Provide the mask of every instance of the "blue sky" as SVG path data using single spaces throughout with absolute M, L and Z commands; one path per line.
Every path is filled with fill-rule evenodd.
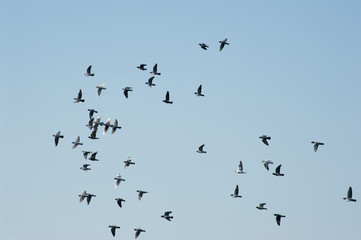
M 359 136 L 361 131 L 360 97 L 361 51 L 360 17 L 361 3 L 357 1 L 184 1 L 175 3 L 167 1 L 138 2 L 100 1 L 2 1 L 0 6 L 1 52 L 0 64 L 2 92 L 1 99 L 2 118 L 0 183 L 0 238 L 12 240 L 23 239 L 62 239 L 67 238 L 112 239 L 108 225 L 119 225 L 116 238 L 134 238 L 134 228 L 145 228 L 139 239 L 228 239 L 241 237 L 245 239 L 339 239 L 346 236 L 351 240 L 360 238 L 361 207 L 359 203 L 344 203 L 348 187 L 352 186 L 355 198 L 361 201 L 360 160 Z M 87 108 L 95 108 L 104 122 L 107 118 L 118 119 L 121 128 L 114 135 L 98 132 L 99 140 L 89 140 Z M 92 170 L 85 173 L 78 168 L 85 163 L 80 150 L 98 151 L 99 162 L 90 162 Z M 155 87 L 151 88 L 144 84 L 150 76 L 149 72 L 156 62 L 162 75 L 154 78 Z M 77 198 L 84 190 L 97 195 L 88 206 Z M 113 178 L 119 173 L 127 180 L 115 190 Z M 159 217 L 167 210 L 173 210 L 174 220 L 170 223 Z M 59 130 L 65 136 L 55 148 L 52 135 Z M 247 175 L 237 175 L 234 171 L 241 159 Z M 73 104 L 79 89 L 83 90 L 84 103 Z M 130 155 L 136 164 L 126 170 L 122 164 Z M 315 153 L 310 142 L 315 140 L 326 143 Z M 280 163 L 285 177 L 276 177 L 271 174 Z M 258 137 L 264 134 L 271 136 L 270 146 L 265 146 Z M 84 145 L 72 150 L 71 143 L 78 135 Z M 107 89 L 97 99 L 95 87 L 103 83 Z M 273 213 L 286 214 L 279 228 L 276 223 Z M 269 172 L 261 165 L 264 158 L 274 161 Z M 236 183 L 240 188 L 241 199 L 231 199 Z M 89 64 L 93 66 L 94 78 L 83 76 Z M 137 188 L 149 191 L 140 202 L 137 198 Z M 126 199 L 122 210 L 114 203 L 117 196 Z M 167 89 L 174 105 L 162 104 Z M 205 98 L 197 97 L 193 94 L 201 83 Z M 134 87 L 127 100 L 121 89 L 126 86 Z M 229 45 L 219 52 L 219 41 L 228 38 Z M 205 144 L 206 155 L 195 153 L 200 144 Z M 142 72 L 135 67 L 142 63 L 148 64 L 148 71 Z M 266 202 L 267 211 L 260 211 L 255 208 L 261 202 Z M 210 46 L 206 52 L 198 44 L 204 42 Z

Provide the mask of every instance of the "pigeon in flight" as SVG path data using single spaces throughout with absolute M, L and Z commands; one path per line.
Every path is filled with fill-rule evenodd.
M 278 214 L 274 214 L 275 217 L 276 215 L 276 221 L 278 225 L 279 227 L 281 223 L 281 219 L 282 217 L 286 217 L 286 216 Z
M 133 229 L 137 232 L 135 234 L 135 238 L 136 240 L 139 236 L 141 232 L 145 232 L 146 231 L 140 228 L 136 228 L 138 229 Z
M 127 202 L 123 199 L 121 198 L 117 198 L 114 200 L 116 200 L 119 207 L 122 208 L 122 202 Z
M 116 229 L 119 228 L 117 229 L 121 228 L 118 226 L 112 225 L 108 226 L 111 228 L 111 232 L 114 237 L 115 237 Z
M 98 98 L 101 94 L 102 90 L 106 90 L 105 86 L 104 88 L 105 84 L 105 83 L 102 84 L 95 87 L 98 89 L 97 92 L 97 96 Z
M 150 73 L 154 75 L 161 75 L 161 73 L 158 73 L 157 68 L 157 63 L 156 63 L 153 68 L 153 71 L 151 72 Z
M 94 73 L 91 73 L 91 71 L 92 65 L 91 65 L 87 68 L 87 72 L 84 74 L 86 77 L 90 76 L 94 76 Z
M 169 221 L 171 221 L 171 219 L 174 219 L 172 218 L 174 217 L 169 215 L 173 212 L 171 211 L 167 211 L 163 214 L 165 215 L 160 216 L 163 218 Z
M 119 127 L 118 125 L 118 121 L 119 120 L 115 119 L 114 124 L 110 127 L 112 127 L 112 131 L 111 134 L 114 134 L 117 129 L 121 129 L 120 125 Z
M 125 161 L 123 162 L 125 163 L 124 168 L 128 168 L 132 163 L 134 165 L 136 163 L 132 162 L 131 157 L 127 157 L 129 158 Z
M 270 160 L 262 160 L 262 162 L 263 162 L 266 169 L 269 170 L 269 164 L 273 164 L 274 163 Z
M 356 199 L 352 199 L 352 187 L 349 187 L 347 194 L 347 197 L 342 198 L 347 202 L 351 202 L 350 201 L 356 202 Z
M 243 171 L 243 165 L 241 160 L 236 171 L 235 172 L 239 174 L 244 174 L 247 173 Z
M 78 94 L 77 98 L 74 98 L 75 102 L 74 100 L 74 103 L 83 102 L 86 100 L 82 99 L 82 90 L 80 89 L 78 93 Z
M 310 142 L 314 145 L 313 148 L 314 146 L 314 151 L 317 152 L 318 148 L 320 145 L 324 145 L 324 143 L 314 141 Z
M 92 119 L 94 114 L 94 113 L 98 113 L 99 112 L 94 109 L 88 109 L 89 113 L 89 118 Z
M 227 38 L 223 39 L 225 40 L 219 41 L 220 45 L 220 51 L 222 51 L 222 49 L 223 49 L 225 45 L 229 45 L 229 43 L 227 43 Z
M 243 197 L 239 195 L 239 187 L 237 184 L 233 194 L 231 194 L 232 198 L 240 198 Z
M 94 121 L 96 122 L 93 122 L 93 126 L 92 128 L 95 132 L 96 131 L 98 130 L 98 126 L 101 125 L 102 125 L 100 121 L 101 120 L 101 116 L 97 117 L 98 118 Z
M 86 126 L 87 127 L 90 129 L 93 129 L 94 125 L 93 122 L 94 124 L 94 118 L 91 118 Z
M 203 150 L 203 149 L 205 145 L 206 144 L 202 144 L 201 147 L 200 145 L 197 151 L 199 153 L 206 153 L 208 152 Z
M 148 192 L 140 190 L 137 190 L 138 194 L 138 199 L 141 200 L 143 196 L 143 194 L 149 193 Z
M 273 175 L 278 176 L 283 176 L 285 175 L 280 173 L 281 165 L 281 164 L 275 169 L 275 173 L 273 173 Z
M 121 182 L 121 181 L 125 181 L 125 179 L 122 179 L 120 174 L 118 174 L 114 179 L 116 180 L 115 187 L 116 189 L 118 187 Z
M 96 156 L 98 152 L 94 152 L 94 154 L 93 152 L 88 160 L 93 161 L 99 161 L 99 159 L 96 159 Z
M 202 85 L 200 85 L 197 90 L 198 91 L 193 93 L 197 96 L 204 96 L 202 93 Z
M 199 44 L 202 49 L 207 50 L 209 46 L 204 43 L 201 43 Z
M 80 143 L 80 137 L 79 135 L 73 143 L 72 141 L 73 144 L 72 149 L 76 148 L 78 145 L 83 145 L 83 143 Z
M 59 130 L 57 133 L 52 136 L 56 139 L 54 139 L 55 141 L 55 146 L 57 146 L 59 141 L 59 138 L 64 138 L 63 134 L 62 136 L 60 131 Z
M 127 99 L 128 97 L 128 93 L 129 91 L 133 91 L 131 87 L 126 87 L 122 89 L 124 94 Z
M 268 209 L 263 206 L 267 204 L 265 203 L 260 203 L 259 206 L 256 207 L 257 209 L 262 210 L 266 210 Z
M 89 168 L 90 164 L 83 164 L 83 166 L 79 168 L 82 170 L 85 171 L 91 170 L 91 168 Z
M 103 124 L 101 125 L 104 125 L 103 135 L 105 135 L 107 132 L 111 124 L 110 125 L 111 120 L 109 117 L 106 122 Z
M 173 101 L 169 101 L 169 97 L 170 99 L 169 95 L 169 91 L 167 91 L 165 98 L 166 99 L 162 101 L 168 104 L 173 104 Z
M 262 142 L 268 146 L 269 145 L 267 140 L 271 140 L 271 137 L 265 135 L 261 135 L 263 136 L 258 137 L 262 139 Z
M 93 152 L 83 150 L 82 152 L 83 152 L 84 159 L 86 160 L 89 154 Z
M 144 67 L 148 65 L 146 64 L 140 64 L 140 66 L 137 66 L 137 68 L 143 71 L 148 70 Z
M 145 84 L 147 84 L 149 87 L 156 86 L 156 85 L 152 83 L 154 78 L 155 78 L 154 75 L 152 78 L 151 76 Z
M 96 133 L 97 131 L 98 130 L 94 129 L 91 134 L 92 135 L 88 136 L 88 138 L 93 139 L 100 139 L 96 137 Z

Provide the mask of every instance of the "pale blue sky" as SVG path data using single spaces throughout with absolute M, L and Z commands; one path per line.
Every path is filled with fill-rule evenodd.
M 338 239 L 347 236 L 349 240 L 358 240 L 361 235 L 361 184 L 360 115 L 361 35 L 361 3 L 357 1 L 194 1 L 75 1 L 0 1 L 0 52 L 2 128 L 0 170 L 0 239 L 14 240 L 31 239 L 112 239 L 108 225 L 119 225 L 116 239 L 134 239 L 133 227 L 146 229 L 139 239 L 275 239 Z M 88 108 L 96 108 L 103 120 L 117 118 L 121 127 L 114 135 L 98 132 L 99 140 L 88 140 Z M 90 162 L 92 170 L 85 173 L 78 168 L 85 163 L 80 150 L 98 151 L 99 162 Z M 149 72 L 156 62 L 162 75 L 154 78 L 155 87 L 151 88 L 144 84 L 150 76 Z M 89 205 L 79 203 L 79 196 L 84 190 L 97 195 Z M 347 203 L 342 200 L 349 186 L 353 187 L 355 203 Z M 66 136 L 55 148 L 52 135 L 59 130 Z M 159 217 L 167 210 L 173 210 L 174 220 L 170 223 Z M 114 177 L 119 173 L 127 180 L 114 190 Z M 241 159 L 247 175 L 237 175 L 234 171 Z M 265 146 L 258 137 L 263 134 L 271 135 L 270 147 Z M 107 88 L 98 99 L 95 86 L 105 82 Z M 84 103 L 72 104 L 79 90 L 83 89 Z M 275 223 L 274 212 L 286 215 L 279 228 Z M 125 170 L 122 164 L 130 155 L 136 164 Z M 79 135 L 84 145 L 72 150 L 71 143 Z M 280 163 L 285 177 L 276 177 L 271 174 Z M 231 43 L 220 53 L 218 41 L 225 38 Z M 236 183 L 240 188 L 241 199 L 231 199 Z M 132 86 L 134 90 L 125 100 L 121 88 Z M 137 188 L 149 191 L 141 201 L 137 201 Z M 269 172 L 261 165 L 265 158 L 274 162 Z M 324 142 L 317 153 L 313 152 L 312 140 Z M 123 209 L 117 208 L 115 197 L 126 198 Z M 203 84 L 204 98 L 197 97 L 192 93 Z M 174 105 L 162 104 L 167 89 Z M 93 65 L 94 78 L 83 75 L 89 65 Z M 255 207 L 261 202 L 266 202 L 267 211 L 258 211 Z M 206 155 L 195 153 L 200 144 L 205 144 Z M 142 63 L 148 64 L 148 71 L 142 72 L 135 67 Z M 210 46 L 207 52 L 202 50 L 198 44 L 204 42 Z

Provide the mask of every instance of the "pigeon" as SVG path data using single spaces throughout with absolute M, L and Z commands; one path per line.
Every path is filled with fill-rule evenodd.
M 79 168 L 82 170 L 85 171 L 91 170 L 91 168 L 87 168 L 91 165 L 89 164 L 83 164 L 83 166 Z
M 274 163 L 270 160 L 262 160 L 262 162 L 263 162 L 266 169 L 269 170 L 269 164 L 273 164 Z
M 94 126 L 93 122 L 94 124 L 94 118 L 91 118 L 88 123 L 88 125 L 86 125 L 88 128 L 93 129 L 93 124 Z
M 114 200 L 116 200 L 119 207 L 122 208 L 122 202 L 127 202 L 123 199 L 121 198 L 117 198 Z
M 59 141 L 59 138 L 64 138 L 63 134 L 62 136 L 60 131 L 59 130 L 57 133 L 52 136 L 56 138 L 54 139 L 55 141 L 55 146 L 57 146 Z
M 88 109 L 89 113 L 89 118 L 92 119 L 94 114 L 94 113 L 98 113 L 99 112 L 94 109 Z
M 121 182 L 121 181 L 125 181 L 125 179 L 122 179 L 120 174 L 118 174 L 114 179 L 116 180 L 115 187 L 116 189 L 118 187 Z
M 128 168 L 132 163 L 134 165 L 136 163 L 132 162 L 131 157 L 127 157 L 129 158 L 125 161 L 123 162 L 125 163 L 124 168 Z
M 157 63 L 156 63 L 153 68 L 153 71 L 151 72 L 150 73 L 154 75 L 161 75 L 161 73 L 158 73 L 157 68 Z
M 152 83 L 154 78 L 156 78 L 154 76 L 150 78 L 149 78 L 147 82 L 144 84 L 147 84 L 149 87 L 156 86 L 156 85 Z
M 243 197 L 239 195 L 239 188 L 237 184 L 233 194 L 231 194 L 232 198 L 240 198 Z
M 243 165 L 241 160 L 236 171 L 235 172 L 239 174 L 244 174 L 247 173 L 243 171 Z
M 92 135 L 88 136 L 88 138 L 93 139 L 100 139 L 96 137 L 96 133 L 97 131 L 98 130 L 94 129 L 91 134 Z
M 75 102 L 74 100 L 74 103 L 83 102 L 86 100 L 82 99 L 82 90 L 80 89 L 78 93 L 78 94 L 77 98 L 74 98 Z
M 263 136 L 258 137 L 262 139 L 262 142 L 268 146 L 269 145 L 267 140 L 271 140 L 271 137 L 265 135 L 261 135 Z
M 219 41 L 220 45 L 220 51 L 222 51 L 222 49 L 223 49 L 225 45 L 229 45 L 229 43 L 227 43 L 227 38 L 223 39 L 225 40 Z
M 116 229 L 119 228 L 117 229 L 121 228 L 118 226 L 112 225 L 108 226 L 111 228 L 111 232 L 114 237 L 115 237 Z
M 103 135 L 105 135 L 107 132 L 110 126 L 110 121 L 111 121 L 109 117 L 103 126 L 104 125 Z
M 79 194 L 80 199 L 79 200 L 80 204 L 87 196 L 87 194 L 85 190 L 80 196 Z
M 73 144 L 72 149 L 76 148 L 78 145 L 83 145 L 83 143 L 80 143 L 80 137 L 79 135 L 73 143 L 72 141 Z
M 91 65 L 87 68 L 87 72 L 84 74 L 87 78 L 87 76 L 94 76 L 94 73 L 91 73 L 91 71 L 92 65 Z
M 256 207 L 257 209 L 262 210 L 266 210 L 268 209 L 263 206 L 267 204 L 265 203 L 260 203 L 259 206 Z
M 101 94 L 102 90 L 106 90 L 105 86 L 104 88 L 105 84 L 105 83 L 102 84 L 95 87 L 98 88 L 97 92 L 97 96 L 98 98 Z
M 281 165 L 280 165 L 275 169 L 275 173 L 273 173 L 273 175 L 278 176 L 283 176 L 285 175 L 280 173 Z
M 202 144 L 201 147 L 200 145 L 197 151 L 199 153 L 206 153 L 208 152 L 203 150 L 203 149 L 205 145 L 206 144 Z
M 126 87 L 122 89 L 124 94 L 127 99 L 128 97 L 128 93 L 129 91 L 133 91 L 131 87 Z
M 83 152 L 82 150 L 84 158 L 86 161 L 88 154 L 92 153 L 93 152 L 83 150 Z
M 93 123 L 93 127 L 91 128 L 95 131 L 97 131 L 99 125 L 101 125 L 100 119 L 101 121 L 101 116 L 97 117 L 97 118 Z
M 94 152 L 94 154 L 93 152 L 88 160 L 93 161 L 99 161 L 99 159 L 96 159 L 96 156 L 98 152 Z
M 310 142 L 314 145 L 313 148 L 314 146 L 314 151 L 317 152 L 318 148 L 320 145 L 324 145 L 324 143 L 314 141 Z
M 117 129 L 121 129 L 120 125 L 119 127 L 118 125 L 118 121 L 119 120 L 115 119 L 114 124 L 110 127 L 112 127 L 112 131 L 111 134 L 114 134 Z
M 201 43 L 199 44 L 202 49 L 207 50 L 207 49 L 209 46 L 204 43 Z
M 281 220 L 282 217 L 286 217 L 286 216 L 278 214 L 274 214 L 275 217 L 276 215 L 276 221 L 278 225 L 279 226 L 280 226 Z
M 141 200 L 143 196 L 143 194 L 149 193 L 148 192 L 140 190 L 137 190 L 138 194 L 138 199 Z
M 173 212 L 171 211 L 167 211 L 163 214 L 165 215 L 160 216 L 163 218 L 169 221 L 171 221 L 171 219 L 174 219 L 172 218 L 174 217 L 169 215 Z
M 137 68 L 143 71 L 148 70 L 144 67 L 148 65 L 146 64 L 140 64 L 140 66 L 137 66 Z
M 169 97 L 170 99 L 169 95 L 169 91 L 167 91 L 165 98 L 166 99 L 162 101 L 168 104 L 173 104 L 173 101 L 169 101 Z
M 197 90 L 198 91 L 193 93 L 197 96 L 205 96 L 201 93 L 202 91 L 202 85 L 200 85 Z
M 350 186 L 347 193 L 347 197 L 342 198 L 347 202 L 351 202 L 349 201 L 356 202 L 356 199 L 352 199 L 352 189 Z
M 135 239 L 137 239 L 141 232 L 145 232 L 146 231 L 140 228 L 136 228 L 138 229 L 133 229 L 136 231 L 135 235 Z

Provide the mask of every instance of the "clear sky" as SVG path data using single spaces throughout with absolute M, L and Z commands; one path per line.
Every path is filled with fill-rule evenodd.
M 0 1 L 0 66 L 1 78 L 0 191 L 0 239 L 12 240 L 33 239 L 113 239 L 107 225 L 119 225 L 116 239 L 134 239 L 134 227 L 146 229 L 138 239 L 278 239 L 326 239 L 331 240 L 346 237 L 350 240 L 359 240 L 361 235 L 361 150 L 359 143 L 361 128 L 361 80 L 361 1 L 355 1 L 156 1 L 5 1 Z M 95 108 L 104 122 L 107 118 L 118 119 L 121 128 L 112 136 L 109 131 L 104 137 L 98 130 L 98 140 L 87 139 L 91 131 L 85 126 L 89 121 L 87 108 Z M 155 62 L 161 75 L 154 78 L 155 88 L 145 85 Z M 84 161 L 81 150 L 98 151 L 98 162 Z M 79 196 L 84 190 L 97 195 L 90 204 L 79 203 Z M 352 186 L 356 203 L 344 202 L 348 187 Z M 56 148 L 52 135 L 59 130 L 65 135 Z M 114 178 L 119 172 L 127 180 L 114 189 Z M 234 172 L 241 159 L 247 174 L 239 176 Z M 160 217 L 167 210 L 173 211 L 174 220 L 169 222 Z M 238 183 L 242 198 L 232 199 L 230 195 Z M 84 103 L 72 103 L 80 88 L 83 92 Z M 280 163 L 285 177 L 276 177 L 271 174 Z M 264 145 L 258 137 L 264 134 L 271 136 L 270 146 Z M 123 163 L 130 155 L 136 164 L 124 170 Z M 121 92 L 124 86 L 134 87 L 127 100 Z M 107 89 L 97 99 L 96 86 L 103 83 Z M 276 223 L 274 212 L 286 215 L 279 227 Z M 265 158 L 274 161 L 268 172 L 261 163 Z M 230 45 L 219 51 L 219 41 L 227 37 Z M 72 143 L 78 135 L 84 144 L 72 150 Z M 313 140 L 325 142 L 315 154 L 312 144 Z M 136 189 L 149 191 L 140 202 L 137 198 Z M 83 76 L 89 64 L 93 66 L 94 77 Z M 201 83 L 205 97 L 197 97 L 193 94 Z M 174 105 L 162 103 L 168 89 Z M 116 206 L 115 197 L 125 198 L 123 209 Z M 267 211 L 260 211 L 255 208 L 260 202 L 266 202 Z M 79 169 L 86 162 L 91 164 L 91 171 L 85 172 Z M 195 152 L 201 144 L 205 144 L 206 155 Z M 135 67 L 142 63 L 148 64 L 148 70 L 144 72 Z M 206 51 L 201 49 L 198 43 L 206 43 L 210 48 Z

